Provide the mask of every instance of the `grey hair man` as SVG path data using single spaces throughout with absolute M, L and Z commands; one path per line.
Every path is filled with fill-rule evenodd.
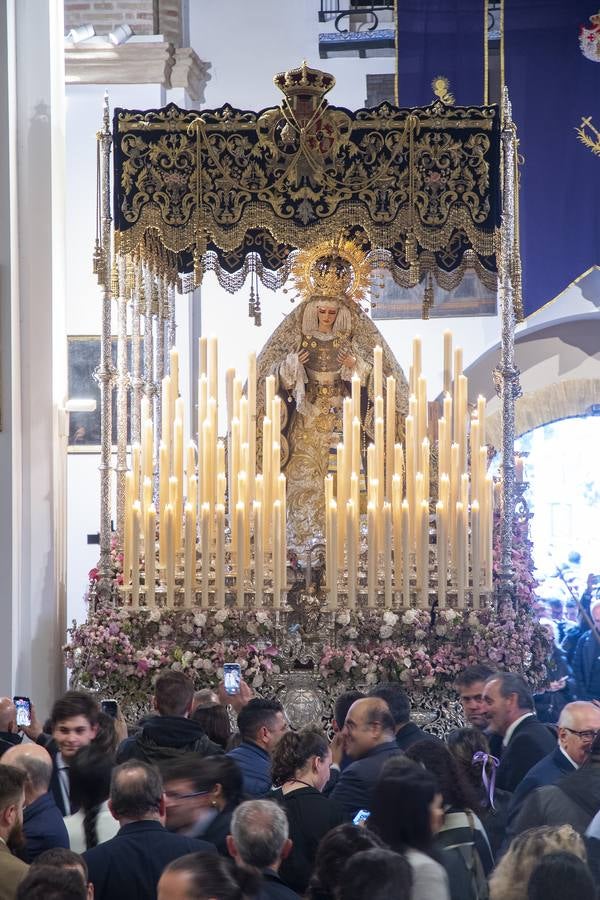
M 484 688 L 483 697 L 486 707 L 486 714 L 491 730 L 502 737 L 502 752 L 501 761 L 497 771 L 497 787 L 513 793 L 532 767 L 545 756 L 553 751 L 556 745 L 556 739 L 552 731 L 535 717 L 533 695 L 527 683 L 522 676 L 507 672 L 498 672 L 487 681 Z
M 292 843 L 289 837 L 289 828 L 286 813 L 275 803 L 268 800 L 250 800 L 239 805 L 234 811 L 231 822 L 231 832 L 227 839 L 227 846 L 230 854 L 239 866 L 260 870 L 264 881 L 260 897 L 292 900 L 298 896 L 283 884 L 278 874 L 281 863 L 291 853 Z
M 180 856 L 197 851 L 215 852 L 214 846 L 204 841 L 170 833 L 164 828 L 165 804 L 162 779 L 157 769 L 143 762 L 133 760 L 116 767 L 112 775 L 109 802 L 109 809 L 121 826 L 116 836 L 87 851 L 83 856 L 89 870 L 89 880 L 93 883 L 96 900 L 128 900 L 132 897 L 155 897 L 159 878 L 165 866 Z
M 25 846 L 19 849 L 18 854 L 25 862 L 31 863 L 43 852 L 56 847 L 69 848 L 69 840 L 67 830 L 61 813 L 49 788 L 53 767 L 52 758 L 46 749 L 36 743 L 26 743 L 11 747 L 2 757 L 2 762 L 24 771 L 27 777 L 25 784 L 25 806 L 23 816 L 23 829 L 25 836 Z

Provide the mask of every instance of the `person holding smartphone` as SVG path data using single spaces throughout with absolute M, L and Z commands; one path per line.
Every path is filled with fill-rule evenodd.
M 16 707 L 12 699 L 8 697 L 2 697 L 0 700 L 0 757 L 10 748 L 21 743 L 22 737 L 18 730 L 16 712 Z

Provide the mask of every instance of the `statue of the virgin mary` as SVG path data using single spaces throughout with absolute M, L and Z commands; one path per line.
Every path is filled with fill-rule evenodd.
M 368 297 L 372 272 L 364 252 L 350 240 L 324 241 L 310 250 L 297 252 L 292 263 L 292 275 L 300 302 L 270 337 L 258 358 L 257 425 L 261 424 L 264 413 L 266 375 L 275 375 L 275 388 L 282 399 L 281 435 L 281 464 L 287 480 L 287 520 L 288 546 L 301 551 L 311 542 L 323 540 L 325 515 L 324 480 L 329 472 L 335 471 L 335 450 L 342 437 L 343 398 L 351 396 L 352 376 L 359 375 L 361 390 L 361 427 L 364 451 L 374 435 L 373 354 L 374 346 L 382 346 L 384 385 L 387 374 L 396 378 L 396 410 L 400 438 L 408 405 L 408 384 L 387 343 L 361 305 Z

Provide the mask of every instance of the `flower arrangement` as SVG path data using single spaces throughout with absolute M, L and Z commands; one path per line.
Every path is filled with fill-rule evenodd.
M 446 687 L 465 665 L 487 662 L 497 668 L 522 672 L 535 688 L 545 683 L 549 643 L 533 612 L 535 583 L 526 514 L 515 522 L 513 558 L 517 596 L 516 606 L 506 603 L 498 610 L 488 607 L 478 610 L 433 609 L 379 610 L 338 610 L 318 662 L 318 674 L 325 690 L 337 689 L 398 679 L 409 687 Z M 292 664 L 280 646 L 286 640 L 271 611 L 229 608 L 216 610 L 135 609 L 92 605 L 85 623 L 73 623 L 64 652 L 73 685 L 101 690 L 130 704 L 146 704 L 155 676 L 168 668 L 188 673 L 198 688 L 212 686 L 221 678 L 224 661 L 240 663 L 244 679 L 258 690 L 268 686 L 270 676 L 279 674 Z M 111 556 L 115 588 L 122 579 L 122 558 L 114 546 Z M 98 570 L 91 570 L 88 598 L 95 601 Z M 498 574 L 500 550 L 499 527 L 495 528 L 494 567 Z

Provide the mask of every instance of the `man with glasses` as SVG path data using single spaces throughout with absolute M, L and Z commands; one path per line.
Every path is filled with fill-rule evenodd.
M 532 791 L 541 786 L 555 784 L 564 776 L 580 768 L 589 756 L 594 739 L 600 731 L 600 708 L 589 702 L 577 701 L 566 705 L 561 712 L 558 725 L 558 743 L 555 749 L 532 768 L 522 781 L 514 793 L 509 813 L 509 821 L 518 814 L 526 798 Z

